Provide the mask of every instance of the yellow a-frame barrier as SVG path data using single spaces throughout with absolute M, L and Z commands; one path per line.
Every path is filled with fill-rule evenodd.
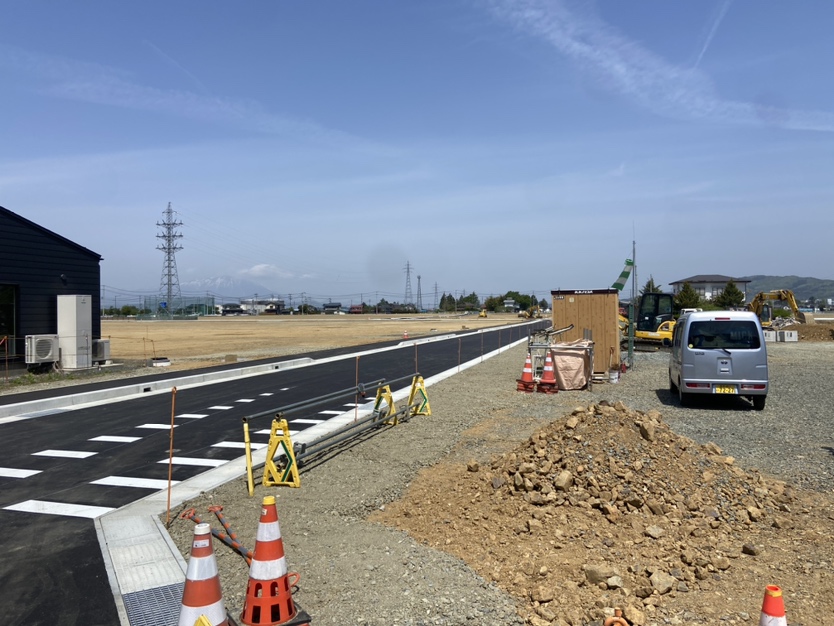
M 300 487 L 300 478 L 287 420 L 275 417 L 272 422 L 263 475 L 263 486 L 281 486 Z M 372 414 L 372 421 L 391 426 L 399 424 L 399 411 L 397 411 L 390 384 L 378 387 Z M 423 377 L 416 374 L 412 380 L 407 406 L 408 416 L 422 415 L 431 416 L 431 410 Z M 253 465 L 248 420 L 244 418 L 243 425 L 247 467 L 247 483 L 249 495 L 254 495 L 254 486 Z M 283 450 L 286 460 L 286 466 L 280 469 L 275 461 L 275 456 L 280 446 Z

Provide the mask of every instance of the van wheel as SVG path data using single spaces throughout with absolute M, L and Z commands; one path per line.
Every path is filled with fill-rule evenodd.
M 752 400 L 754 409 L 758 411 L 762 411 L 765 407 L 766 401 L 766 396 L 762 395 L 758 395 L 756 396 L 752 396 Z
M 669 389 L 670 393 L 674 395 L 678 393 L 678 387 L 677 387 L 670 374 L 669 379 Z
M 689 406 L 690 402 L 689 394 L 684 393 L 681 385 L 678 385 L 678 390 L 679 404 L 682 406 Z

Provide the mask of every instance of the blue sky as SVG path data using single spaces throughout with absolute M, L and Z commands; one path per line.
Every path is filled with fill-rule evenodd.
M 102 254 L 102 285 L 126 292 L 158 289 L 163 267 L 158 225 L 169 202 L 183 224 L 177 263 L 181 285 L 225 275 L 255 282 L 280 295 L 291 293 L 356 302 L 378 296 L 403 301 L 409 263 L 412 292 L 430 305 L 436 292 L 499 294 L 512 290 L 546 297 L 551 289 L 605 289 L 616 279 L 636 240 L 639 284 L 652 276 L 661 285 L 695 274 L 834 276 L 828 252 L 834 227 L 834 85 L 832 79 L 834 3 L 736 0 L 563 2 L 539 0 L 304 1 L 133 3 L 93 0 L 77 3 L 1 1 L 5 27 L 0 49 L 0 128 L 0 205 Z

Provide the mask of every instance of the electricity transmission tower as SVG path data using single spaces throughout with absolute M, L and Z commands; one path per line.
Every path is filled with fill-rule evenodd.
M 417 305 L 416 303 L 417 312 L 422 312 L 422 304 L 421 281 L 421 276 L 417 274 Z
M 176 242 L 184 236 L 176 229 L 184 224 L 180 221 L 175 221 L 174 212 L 169 201 L 162 223 L 157 221 L 157 226 L 163 230 L 155 236 L 163 242 L 156 248 L 164 252 L 164 260 L 160 286 L 160 293 L 166 299 L 158 305 L 161 313 L 173 318 L 173 312 L 180 308 L 182 297 L 178 277 L 175 253 L 183 248 Z
M 406 281 L 404 301 L 404 305 L 413 304 L 413 297 L 411 283 L 411 267 L 410 262 L 407 262 L 405 269 L 406 275 Z

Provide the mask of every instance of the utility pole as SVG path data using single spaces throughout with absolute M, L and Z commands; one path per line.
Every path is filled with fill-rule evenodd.
M 163 251 L 165 256 L 160 286 L 160 292 L 166 297 L 165 306 L 165 312 L 169 317 L 173 317 L 172 311 L 176 311 L 176 305 L 181 305 L 182 299 L 178 276 L 175 253 L 183 248 L 176 242 L 184 236 L 176 229 L 184 224 L 180 221 L 175 221 L 173 208 L 169 202 L 162 222 L 157 222 L 157 226 L 163 229 L 156 237 L 163 241 L 156 249 Z
M 416 307 L 418 312 L 422 312 L 422 305 L 421 282 L 421 277 L 419 274 L 417 277 L 417 303 Z

